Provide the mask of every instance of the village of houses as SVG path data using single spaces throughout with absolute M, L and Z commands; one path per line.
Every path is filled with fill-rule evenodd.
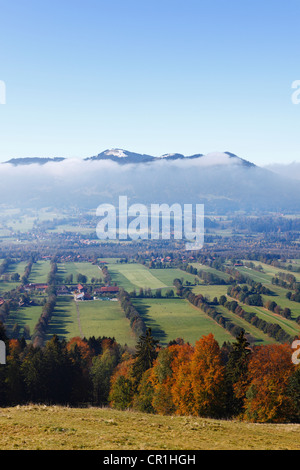
M 61 285 L 57 287 L 56 292 L 57 295 L 73 295 L 75 301 L 83 301 L 102 300 L 117 301 L 117 295 L 119 292 L 119 286 L 108 286 L 94 287 L 91 293 L 89 288 L 79 283 L 75 286 L 69 287 L 65 285 Z M 29 292 L 42 293 L 46 293 L 49 285 L 42 283 L 30 283 L 24 286 L 24 291 Z

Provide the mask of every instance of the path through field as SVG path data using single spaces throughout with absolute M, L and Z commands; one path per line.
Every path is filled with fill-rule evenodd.
M 80 313 L 78 301 L 75 301 L 76 308 L 77 312 L 77 318 L 78 326 L 80 333 L 81 338 L 85 338 L 84 337 L 81 326 L 80 319 Z

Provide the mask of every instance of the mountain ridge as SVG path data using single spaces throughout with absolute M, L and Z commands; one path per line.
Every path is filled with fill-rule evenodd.
M 160 161 L 168 161 L 183 160 L 187 161 L 205 157 L 218 156 L 220 159 L 228 157 L 235 160 L 243 165 L 250 167 L 255 167 L 255 164 L 236 155 L 230 152 L 212 152 L 206 155 L 201 153 L 186 156 L 179 153 L 174 153 L 164 154 L 161 156 L 157 157 L 147 154 L 142 154 L 122 149 L 114 149 L 107 149 L 94 156 L 85 158 L 82 161 L 113 161 L 119 164 L 134 164 L 151 163 Z M 15 166 L 35 164 L 42 165 L 49 163 L 58 163 L 69 159 L 62 157 L 22 157 L 20 158 L 12 158 L 9 160 L 2 163 L 7 164 L 11 164 Z

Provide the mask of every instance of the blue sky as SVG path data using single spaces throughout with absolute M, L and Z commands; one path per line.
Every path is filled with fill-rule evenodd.
M 259 165 L 271 163 L 300 161 L 300 105 L 292 104 L 292 81 L 300 80 L 299 53 L 300 49 L 299 28 L 300 2 L 296 0 L 279 1 L 275 0 L 171 0 L 83 0 L 12 0 L 0 2 L 0 79 L 6 83 L 6 105 L 0 105 L 0 161 L 14 157 L 39 156 L 89 157 L 109 148 L 120 148 L 158 156 L 165 153 L 178 152 L 186 155 L 219 151 L 230 151 Z

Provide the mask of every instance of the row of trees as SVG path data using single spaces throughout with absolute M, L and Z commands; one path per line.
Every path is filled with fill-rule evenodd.
M 86 339 L 74 338 L 67 342 L 60 341 L 56 335 L 42 347 L 26 344 L 26 340 L 8 340 L 0 324 L 0 339 L 7 341 L 7 365 L 0 368 L 0 406 L 9 406 L 28 402 L 77 406 L 88 403 L 99 406 L 107 405 L 119 409 L 133 408 L 148 413 L 191 415 L 214 418 L 230 418 L 234 417 L 255 422 L 300 422 L 300 368 L 292 362 L 292 348 L 286 344 L 278 344 L 250 347 L 242 330 L 234 343 L 224 343 L 221 348 L 211 333 L 200 338 L 193 346 L 179 339 L 162 348 L 153 337 L 149 328 L 140 338 L 134 354 L 117 344 L 113 338 L 94 338 Z
M 213 304 L 208 302 L 205 297 L 200 294 L 196 295 L 190 292 L 184 297 L 195 306 L 199 308 L 230 333 L 234 337 L 236 337 L 244 330 L 233 322 L 217 311 Z
M 29 277 L 31 273 L 32 268 L 34 261 L 34 260 L 31 256 L 27 265 L 26 265 L 24 273 L 22 277 L 21 281 L 23 285 L 28 284 Z
M 291 362 L 291 348 L 287 344 L 260 346 L 250 349 L 242 331 L 234 344 L 224 344 L 221 349 L 212 334 L 201 337 L 194 346 L 182 341 L 164 348 L 158 348 L 151 338 L 151 332 L 147 332 L 140 340 L 137 355 L 133 357 L 128 357 L 118 365 L 112 377 L 109 399 L 111 406 L 120 409 L 132 408 L 145 412 L 164 414 L 192 415 L 205 417 L 224 418 L 236 417 L 255 422 L 300 422 L 300 369 Z
M 42 347 L 45 341 L 47 334 L 47 329 L 55 308 L 57 299 L 56 292 L 56 284 L 57 266 L 56 262 L 52 260 L 51 263 L 51 267 L 50 271 L 48 275 L 48 285 L 47 292 L 48 296 L 46 301 L 43 306 L 42 311 L 37 323 L 35 326 L 33 334 L 31 338 L 34 346 Z
M 0 276 L 4 274 L 7 270 L 11 261 L 9 258 L 5 258 L 0 265 Z
M 300 289 L 299 289 L 294 293 L 293 293 L 290 291 L 286 293 L 286 298 L 287 298 L 292 301 L 294 301 L 300 303 Z M 299 321 L 299 316 L 298 319 Z
M 276 273 L 276 277 L 272 278 L 272 284 L 281 286 L 282 287 L 289 289 L 297 289 L 298 286 L 299 288 L 299 284 L 297 281 L 296 277 L 292 274 L 288 272 L 287 273 L 283 272 Z
M 207 284 L 210 285 L 225 285 L 229 283 L 225 281 L 225 280 L 214 273 L 213 273 L 209 271 L 198 269 L 189 264 L 184 264 L 180 263 L 179 268 L 189 273 L 197 276 Z
M 260 318 L 253 312 L 246 312 L 235 300 L 231 301 L 226 300 L 225 303 L 222 295 L 222 300 L 220 297 L 220 301 L 225 308 L 239 316 L 254 326 L 262 331 L 269 336 L 273 338 L 277 341 L 283 343 L 292 343 L 295 338 L 288 334 L 280 325 L 268 322 Z
M 146 329 L 146 326 L 141 316 L 133 304 L 129 293 L 123 289 L 120 289 L 119 296 L 118 296 L 121 306 L 122 310 L 123 310 L 126 317 L 130 322 L 130 326 L 134 334 L 138 337 L 145 333 Z
M 258 290 L 253 287 L 253 288 L 249 289 L 247 285 L 242 286 L 236 285 L 237 286 L 230 287 L 227 289 L 227 293 L 229 296 L 234 298 L 241 302 L 242 302 L 248 305 L 255 306 L 263 306 L 263 300 Z
M 154 291 L 150 288 L 140 288 L 138 292 L 137 292 L 135 288 L 131 293 L 130 291 L 130 297 L 134 298 L 138 297 L 139 298 L 163 298 L 162 289 L 159 288 Z M 174 290 L 172 289 L 167 289 L 164 295 L 166 298 L 170 298 L 174 297 Z

